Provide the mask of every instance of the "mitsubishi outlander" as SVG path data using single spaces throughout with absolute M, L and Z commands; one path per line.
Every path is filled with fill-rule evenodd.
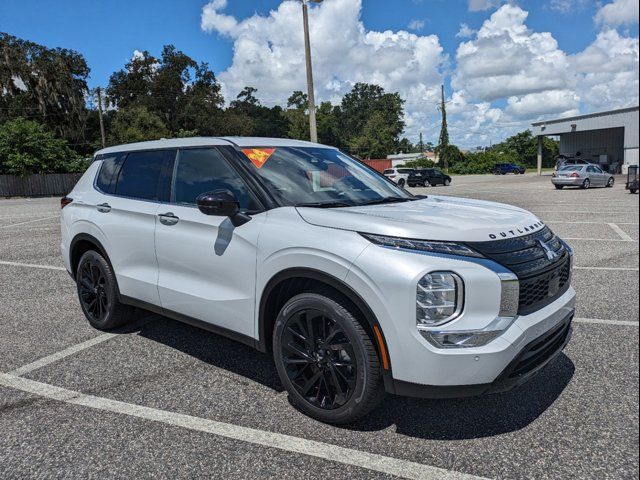
M 573 251 L 533 214 L 511 205 L 442 196 L 415 196 L 338 149 L 301 141 L 258 138 L 192 138 L 155 141 L 111 147 L 98 151 L 90 167 L 61 204 L 62 257 L 77 286 L 80 305 L 90 324 L 101 331 L 116 328 L 134 318 L 133 309 L 142 308 L 227 336 L 272 354 L 280 379 L 295 406 L 312 417 L 330 423 L 350 423 L 367 414 L 386 393 L 439 399 L 507 391 L 530 379 L 562 350 L 571 336 L 575 292 L 571 286 Z

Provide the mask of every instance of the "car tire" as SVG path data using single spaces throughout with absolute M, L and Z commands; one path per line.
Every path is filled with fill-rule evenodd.
M 588 178 L 584 180 L 581 186 L 582 189 L 589 189 L 590 187 L 590 181 Z
M 615 181 L 614 177 L 610 177 L 607 183 L 606 187 L 608 188 L 612 188 L 614 185 Z
M 426 180 L 425 180 L 423 184 L 423 187 L 427 188 L 432 187 L 432 185 L 430 181 Z
M 100 253 L 90 250 L 83 254 L 78 264 L 76 275 L 77 292 L 82 310 L 89 323 L 95 328 L 101 330 L 110 330 L 121 326 L 127 323 L 132 319 L 135 308 L 121 303 L 119 299 L 119 292 L 115 275 L 110 265 Z
M 554 185 L 557 190 L 561 190 L 565 187 L 562 185 Z
M 447 179 L 445 179 L 443 185 L 446 186 L 450 186 L 451 182 L 451 180 Z
M 405 184 L 406 183 L 404 179 L 399 179 L 398 182 L 398 186 L 401 186 L 399 187 L 404 188 Z
M 375 408 L 384 395 L 380 362 L 372 340 L 343 300 L 329 293 L 302 293 L 291 298 L 282 308 L 277 317 L 273 337 L 273 351 L 275 364 L 281 381 L 288 392 L 290 403 L 305 414 L 322 422 L 334 424 L 346 424 L 355 422 Z

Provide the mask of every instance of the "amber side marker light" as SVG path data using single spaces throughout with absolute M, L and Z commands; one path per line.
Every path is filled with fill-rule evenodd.
M 373 328 L 374 332 L 379 348 L 382 359 L 382 365 L 384 370 L 389 370 L 389 362 L 387 353 L 383 338 L 381 333 L 378 327 L 374 325 Z
M 63 209 L 63 208 L 71 203 L 72 203 L 73 199 L 69 197 L 65 196 L 66 197 L 62 197 L 60 201 L 61 209 Z

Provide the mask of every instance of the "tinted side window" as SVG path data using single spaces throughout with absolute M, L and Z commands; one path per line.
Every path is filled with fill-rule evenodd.
M 160 180 L 167 155 L 166 151 L 144 151 L 142 152 L 133 152 L 128 154 L 120 171 L 115 192 L 117 195 L 147 200 L 160 200 Z
M 96 182 L 96 186 L 103 192 L 109 194 L 114 194 L 118 175 L 125 154 L 110 154 L 108 155 L 104 155 L 97 158 L 98 160 L 102 160 L 102 164 Z
M 196 203 L 196 199 L 200 194 L 217 190 L 229 190 L 238 198 L 241 210 L 248 211 L 260 210 L 260 207 L 252 196 L 243 180 L 216 149 L 179 150 L 173 190 L 175 203 L 192 205 Z

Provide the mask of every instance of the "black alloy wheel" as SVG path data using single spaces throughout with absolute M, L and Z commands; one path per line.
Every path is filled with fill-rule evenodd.
M 110 300 L 107 291 L 107 280 L 105 274 L 100 265 L 95 259 L 90 258 L 83 263 L 79 271 L 78 286 L 79 297 L 83 309 L 88 316 L 96 322 L 102 321 L 109 310 L 110 304 Z
M 403 179 L 399 179 L 398 183 L 398 187 L 399 185 L 402 189 L 405 185 L 405 180 Z
M 283 349 L 281 353 L 288 377 L 297 392 L 315 407 L 330 410 L 341 407 L 350 399 L 355 387 L 357 371 L 357 361 L 353 347 L 343 329 L 333 320 L 317 310 L 307 309 L 296 312 L 287 322 L 282 340 Z
M 115 275 L 109 262 L 98 252 L 90 250 L 83 254 L 79 261 L 75 276 L 80 304 L 86 318 L 93 327 L 102 330 L 109 330 L 128 323 L 133 317 L 135 308 L 121 303 L 119 299 L 119 292 Z
M 368 413 L 377 405 L 384 395 L 381 363 L 372 340 L 357 318 L 352 306 L 339 294 L 330 291 L 301 293 L 289 299 L 281 309 L 276 320 L 273 336 L 273 350 L 274 360 L 281 382 L 288 391 L 290 403 L 307 415 L 326 423 L 339 424 L 353 423 Z

